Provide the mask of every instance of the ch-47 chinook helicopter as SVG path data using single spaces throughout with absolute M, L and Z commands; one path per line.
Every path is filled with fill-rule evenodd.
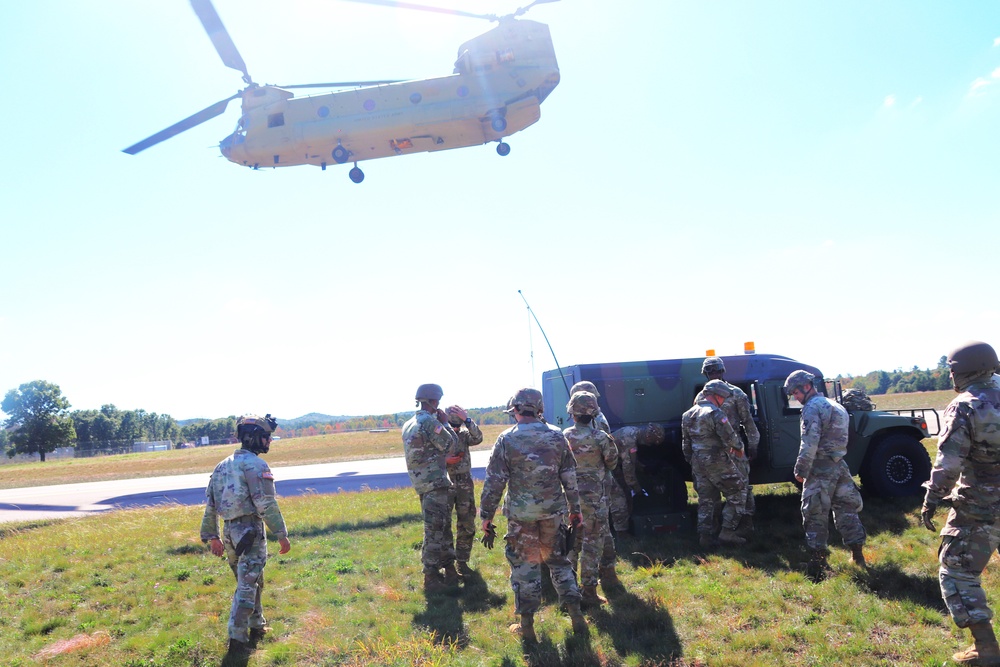
M 365 178 L 357 163 L 366 160 L 429 151 L 436 151 L 498 142 L 497 153 L 504 157 L 511 149 L 502 139 L 539 121 L 541 104 L 561 80 L 547 25 L 518 18 L 534 5 L 558 0 L 537 0 L 507 16 L 484 15 L 389 0 L 355 0 L 351 1 L 486 19 L 499 23 L 493 29 L 460 45 L 453 74 L 437 78 L 402 81 L 364 81 L 273 86 L 255 83 L 210 0 L 190 0 L 195 11 L 225 65 L 242 72 L 246 88 L 123 150 L 132 155 L 222 114 L 233 99 L 242 99 L 242 113 L 235 131 L 219 143 L 222 155 L 234 163 L 252 168 L 315 165 L 325 170 L 327 164 L 354 163 L 348 175 L 357 184 Z M 327 93 L 296 98 L 288 88 L 347 88 Z

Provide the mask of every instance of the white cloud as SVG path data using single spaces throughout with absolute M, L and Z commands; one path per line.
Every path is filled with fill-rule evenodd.
M 923 99 L 922 96 L 917 96 L 913 101 L 910 106 L 910 108 L 916 107 L 917 106 L 922 103 Z
M 888 108 L 893 107 L 896 102 L 896 96 L 891 94 L 886 96 L 883 102 L 883 107 Z
M 998 38 L 995 38 L 993 43 L 994 47 L 1000 46 L 1000 37 L 996 37 Z
M 970 93 L 975 94 L 982 92 L 981 89 L 989 85 L 990 85 L 990 81 L 982 77 L 978 77 L 972 82 L 970 89 Z
M 991 78 L 1000 78 L 1000 66 L 991 73 Z

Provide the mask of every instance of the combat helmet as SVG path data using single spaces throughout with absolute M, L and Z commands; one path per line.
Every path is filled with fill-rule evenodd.
M 507 411 L 510 415 L 516 413 L 525 416 L 530 416 L 537 417 L 542 414 L 544 408 L 542 393 L 538 390 L 530 387 L 526 387 L 518 390 L 511 398 L 508 402 L 508 407 Z
M 784 391 L 786 395 L 791 395 L 795 389 L 801 389 L 805 384 L 814 383 L 815 376 L 804 370 L 795 370 L 787 378 L 784 384 Z
M 600 398 L 601 395 L 597 389 L 595 384 L 589 381 L 579 381 L 573 385 L 570 391 L 570 395 L 583 391 L 593 394 L 596 398 Z
M 728 398 L 732 393 L 730 386 L 724 381 L 716 379 L 717 380 L 711 380 L 705 384 L 702 391 L 707 395 L 715 395 L 724 398 Z
M 270 436 L 278 426 L 276 420 L 268 413 L 264 418 L 250 414 L 239 417 L 237 421 L 237 438 L 241 441 L 242 448 L 258 454 L 268 453 L 270 445 Z
M 969 341 L 951 352 L 947 358 L 947 363 L 952 373 L 962 374 L 967 373 L 978 373 L 986 371 L 992 373 L 997 371 L 1000 361 L 994 348 L 985 342 L 977 341 Z
M 419 401 L 440 400 L 443 396 L 443 390 L 440 385 L 434 384 L 421 384 L 417 389 L 415 395 L 415 400 Z
M 450 425 L 456 428 L 462 425 L 463 421 L 459 413 L 460 407 L 456 405 L 448 406 L 445 411 Z
M 572 415 L 594 416 L 600 411 L 595 394 L 588 391 L 578 391 L 571 396 L 566 408 L 567 412 Z
M 703 362 L 701 372 L 706 375 L 709 373 L 720 372 L 725 373 L 725 366 L 723 360 L 719 357 L 713 356 L 711 357 L 707 357 Z

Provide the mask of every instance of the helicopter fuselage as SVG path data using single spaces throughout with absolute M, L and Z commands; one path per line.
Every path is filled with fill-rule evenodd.
M 329 164 L 355 162 L 411 153 L 452 149 L 498 141 L 535 123 L 540 117 L 540 105 L 558 83 L 560 76 L 547 25 L 526 20 L 503 19 L 497 27 L 461 45 L 454 75 L 371 86 L 297 98 L 287 90 L 272 86 L 252 86 L 242 93 L 242 114 L 236 131 L 219 143 L 223 155 L 232 162 L 254 168 L 310 164 L 324 168 Z

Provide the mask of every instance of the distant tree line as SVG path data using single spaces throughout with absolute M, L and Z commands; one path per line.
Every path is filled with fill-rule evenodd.
M 866 375 L 857 377 L 849 376 L 838 376 L 842 383 L 842 388 L 863 388 L 867 394 L 872 395 L 927 391 L 944 390 L 952 388 L 946 356 L 942 356 L 935 369 L 920 370 L 916 365 L 909 371 L 896 370 L 891 372 L 881 371 L 874 371 Z
M 314 423 L 304 424 L 298 419 L 294 428 L 283 427 L 280 418 L 276 434 L 282 437 L 303 437 L 353 431 L 380 429 L 394 429 L 401 428 L 414 413 L 408 412 L 358 417 L 339 418 L 335 421 L 325 420 L 318 420 Z M 512 422 L 500 406 L 490 408 L 468 409 L 469 416 L 481 425 L 498 424 L 507 424 Z
M 71 406 L 58 385 L 44 381 L 32 381 L 8 391 L 0 404 L 0 409 L 9 416 L 0 426 L 0 449 L 10 457 L 20 454 L 38 454 L 41 461 L 45 461 L 45 455 L 60 447 L 73 447 L 91 452 L 113 446 L 130 446 L 137 442 L 164 441 L 199 442 L 203 437 L 214 443 L 235 441 L 237 417 L 233 416 L 216 419 L 196 419 L 180 424 L 172 416 L 143 410 L 121 410 L 112 404 L 103 405 L 99 410 L 70 410 Z M 302 419 L 290 420 L 297 427 L 285 429 L 280 424 L 275 434 L 284 437 L 296 437 L 362 430 L 401 428 L 414 412 L 407 412 L 374 416 L 335 418 L 304 424 Z M 470 416 L 480 424 L 508 424 L 512 420 L 498 407 L 467 410 Z

